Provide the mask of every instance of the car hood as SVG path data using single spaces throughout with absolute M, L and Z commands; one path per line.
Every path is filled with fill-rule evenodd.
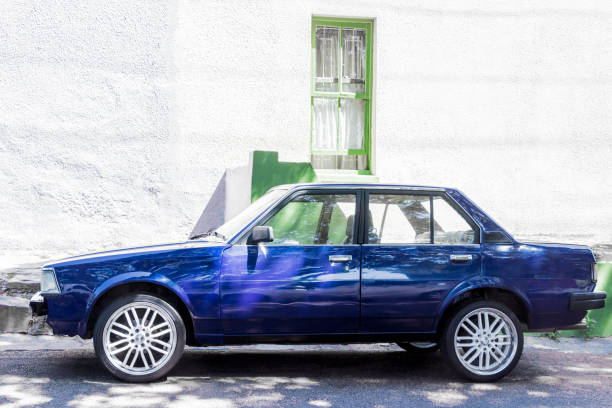
M 45 264 L 43 267 L 53 267 L 66 266 L 76 264 L 110 260 L 127 256 L 135 256 L 156 253 L 160 253 L 185 249 L 213 247 L 225 246 L 225 243 L 216 241 L 192 240 L 184 242 L 160 244 L 148 246 L 144 246 L 98 252 L 81 255 L 67 258 Z

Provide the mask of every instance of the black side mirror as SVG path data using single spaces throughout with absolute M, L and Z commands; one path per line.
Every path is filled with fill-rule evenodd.
M 247 240 L 247 244 L 252 245 L 257 244 L 261 242 L 272 242 L 274 239 L 273 232 L 273 228 L 268 226 L 257 226 L 253 228 L 248 239 Z

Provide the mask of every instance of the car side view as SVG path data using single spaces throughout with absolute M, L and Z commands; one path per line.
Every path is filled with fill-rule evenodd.
M 55 334 L 93 338 L 95 351 L 103 367 L 124 381 L 145 382 L 164 377 L 178 362 L 186 345 L 222 345 L 264 343 L 311 343 L 394 342 L 410 353 L 428 353 L 440 349 L 454 370 L 473 381 L 494 381 L 512 371 L 522 355 L 524 331 L 562 328 L 580 323 L 588 310 L 604 307 L 606 292 L 594 292 L 598 269 L 592 251 L 586 246 L 518 242 L 460 191 L 450 188 L 361 184 L 302 184 L 275 187 L 217 230 L 196 232 L 187 242 L 96 253 L 55 262 L 42 268 L 41 290 L 30 302 L 34 314 L 45 315 Z

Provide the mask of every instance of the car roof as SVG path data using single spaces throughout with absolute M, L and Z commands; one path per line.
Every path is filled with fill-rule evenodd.
M 354 189 L 366 188 L 367 189 L 401 189 L 416 190 L 439 191 L 446 191 L 451 189 L 444 187 L 431 186 L 413 185 L 378 183 L 297 183 L 295 184 L 289 184 L 279 185 L 272 188 L 269 190 L 292 190 L 315 187 L 318 188 L 331 188 Z

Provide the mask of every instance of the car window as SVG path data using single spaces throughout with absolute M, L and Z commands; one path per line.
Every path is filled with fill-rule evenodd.
M 334 245 L 351 244 L 353 240 L 353 234 L 356 206 L 356 194 L 318 194 L 310 193 L 297 196 L 287 203 L 262 225 L 273 227 L 274 240 L 267 245 Z
M 434 244 L 470 244 L 475 242 L 476 233 L 463 216 L 456 211 L 442 196 L 433 196 L 434 230 Z
M 368 235 L 368 243 L 372 244 L 379 243 L 390 243 L 394 244 L 409 243 L 430 243 L 430 210 L 429 195 L 389 194 L 369 194 Z

